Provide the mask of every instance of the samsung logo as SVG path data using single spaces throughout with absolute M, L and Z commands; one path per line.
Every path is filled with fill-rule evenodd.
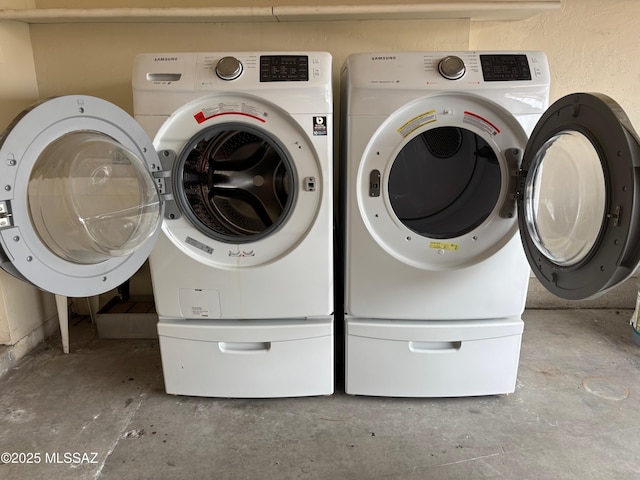
M 155 57 L 154 60 L 154 62 L 169 62 L 178 61 L 178 57 Z
M 372 56 L 371 59 L 373 61 L 381 61 L 392 60 L 396 60 L 396 56 Z

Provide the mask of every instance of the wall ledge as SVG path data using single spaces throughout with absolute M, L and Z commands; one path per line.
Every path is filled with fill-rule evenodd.
M 322 6 L 236 7 L 162 8 L 101 8 L 79 9 L 0 9 L 0 20 L 10 20 L 33 24 L 77 23 L 218 23 L 241 22 L 287 22 L 310 21 L 372 20 L 435 19 L 469 19 L 475 21 L 505 21 L 522 20 L 544 12 L 559 10 L 562 0 L 520 1 L 522 0 L 472 1 L 451 0 L 447 1 L 426 1 L 419 4 L 326 5 Z

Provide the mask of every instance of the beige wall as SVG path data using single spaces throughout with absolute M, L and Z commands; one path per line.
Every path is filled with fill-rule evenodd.
M 640 23 L 640 2 L 636 0 L 563 0 L 560 12 L 545 13 L 521 22 L 495 22 L 475 23 L 471 24 L 469 49 L 495 49 L 499 48 L 543 50 L 548 54 L 552 75 L 552 101 L 572 92 L 603 92 L 616 99 L 625 109 L 636 128 L 640 131 L 640 37 L 638 30 Z
M 472 23 L 467 20 L 343 21 L 332 22 L 199 24 L 58 24 L 46 25 L 0 24 L 0 65 L 4 67 L 0 95 L 3 107 L 1 121 L 6 124 L 9 112 L 15 112 L 36 96 L 44 97 L 72 93 L 98 95 L 130 111 L 132 106 L 130 82 L 132 60 L 137 53 L 155 51 L 298 50 L 327 50 L 333 54 L 336 93 L 339 68 L 349 53 L 367 51 L 497 49 L 541 49 L 548 53 L 553 75 L 552 98 L 556 98 L 571 91 L 602 91 L 616 98 L 627 110 L 633 122 L 640 128 L 640 39 L 636 29 L 640 21 L 640 3 L 636 0 L 563 0 L 562 9 L 517 22 Z M 49 303 L 41 310 L 29 308 L 34 298 L 42 302 L 36 289 L 25 286 L 8 288 L 6 276 L 0 276 L 0 287 L 5 293 L 0 302 L 0 343 L 6 336 L 6 316 L 3 312 L 10 308 L 16 318 L 48 316 Z M 90 6 L 207 6 L 213 2 L 203 0 L 184 2 L 149 0 L 103 0 Z M 78 0 L 36 0 L 40 8 L 87 6 L 85 2 Z M 264 0 L 230 0 L 216 5 L 269 5 L 276 2 Z M 34 3 L 28 0 L 0 0 L 0 7 L 7 8 Z M 19 77 L 11 78 L 11 87 L 6 78 L 6 71 L 18 72 Z M 333 3 L 377 3 L 381 1 L 353 0 Z M 318 3 L 293 0 L 281 4 Z
M 432 20 L 400 21 L 267 23 L 195 24 L 114 24 L 54 25 L 32 25 L 31 30 L 40 93 L 43 97 L 65 93 L 87 93 L 102 96 L 130 111 L 132 104 L 130 83 L 132 62 L 136 53 L 146 52 L 265 50 L 328 50 L 334 56 L 334 78 L 337 83 L 339 69 L 347 55 L 352 52 L 376 50 L 467 49 L 469 22 L 465 20 L 436 21 Z
M 552 75 L 551 101 L 573 92 L 598 92 L 605 93 L 615 99 L 625 110 L 636 129 L 640 130 L 640 38 L 637 31 L 640 20 L 640 2 L 636 0 L 563 0 L 561 11 L 540 15 L 521 22 L 493 22 L 471 23 L 469 49 L 486 49 L 503 48 L 543 50 L 548 54 Z M 583 307 L 613 306 L 617 308 L 634 306 L 636 291 L 634 278 L 612 292 L 598 299 L 578 303 Z M 536 281 L 531 283 L 527 304 L 543 308 L 558 306 L 559 302 Z
M 539 49 L 547 52 L 552 68 L 552 99 L 576 91 L 601 91 L 611 95 L 627 108 L 634 123 L 640 126 L 640 95 L 635 94 L 640 82 L 640 36 L 636 33 L 640 18 L 640 3 L 636 0 L 563 0 L 561 10 L 538 15 L 530 19 L 516 22 L 485 22 L 421 20 L 395 21 L 338 21 L 334 22 L 198 24 L 129 24 L 31 25 L 31 34 L 39 89 L 42 97 L 67 93 L 87 93 L 102 96 L 131 110 L 130 75 L 133 56 L 138 52 L 205 50 L 213 51 L 274 49 L 327 50 L 333 54 L 335 75 L 350 52 L 432 49 Z M 176 1 L 139 0 L 133 2 L 122 0 L 103 0 L 94 6 L 172 6 Z M 84 2 L 77 0 L 37 0 L 38 7 L 82 6 Z M 266 0 L 216 1 L 216 5 L 268 5 L 276 2 Z M 205 0 L 176 3 L 182 6 L 205 6 L 213 3 Z M 347 0 L 329 3 L 379 3 L 383 1 Z M 283 4 L 312 4 L 317 2 L 292 0 Z
M 13 116 L 38 98 L 36 75 L 30 38 L 29 26 L 18 22 L 0 22 L 0 75 L 0 119 L 0 128 L 4 128 Z
M 28 25 L 16 22 L 1 22 L 0 27 L 0 96 L 0 126 L 4 127 L 14 115 L 38 99 L 36 76 Z M 39 328 L 44 320 L 55 316 L 56 310 L 52 295 L 44 294 L 37 289 L 0 271 L 0 344 L 15 344 L 26 335 Z M 25 2 L 14 2 L 14 6 Z

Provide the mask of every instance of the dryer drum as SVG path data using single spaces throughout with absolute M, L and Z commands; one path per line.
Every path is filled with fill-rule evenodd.
M 447 128 L 438 128 L 430 130 L 420 136 L 423 140 L 429 152 L 436 158 L 448 158 L 453 156 L 461 149 L 463 137 L 460 128 L 449 127 Z
M 268 233 L 283 222 L 292 202 L 293 178 L 290 165 L 281 150 L 270 140 L 244 130 L 226 130 L 197 142 L 184 161 L 182 184 L 188 205 L 200 228 L 207 233 L 226 241 L 241 241 Z
M 388 189 L 390 203 L 397 218 L 408 228 L 424 237 L 441 239 L 461 236 L 478 227 L 490 214 L 497 204 L 501 189 L 501 168 L 496 154 L 486 141 L 474 132 L 459 127 L 438 127 L 418 134 L 404 146 L 394 160 L 389 176 Z

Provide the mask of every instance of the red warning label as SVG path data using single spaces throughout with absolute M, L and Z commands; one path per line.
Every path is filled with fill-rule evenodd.
M 471 112 L 465 111 L 464 114 L 463 123 L 469 124 L 474 126 L 479 129 L 483 130 L 492 136 L 495 136 L 500 133 L 500 129 L 488 120 L 481 116 Z
M 231 104 L 222 102 L 204 108 L 193 116 L 198 124 L 200 124 L 212 118 L 224 115 L 238 115 L 250 117 L 263 123 L 266 123 L 268 113 L 244 102 Z

